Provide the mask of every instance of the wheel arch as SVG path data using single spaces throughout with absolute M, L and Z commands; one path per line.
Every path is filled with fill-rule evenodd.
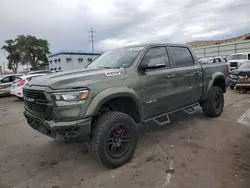
M 226 79 L 223 73 L 216 72 L 216 74 L 215 72 L 212 76 L 212 78 L 208 83 L 208 84 L 204 99 L 206 99 L 213 86 L 217 86 L 221 88 L 223 91 L 224 94 L 226 91 Z
M 126 87 L 122 87 L 120 88 L 112 88 L 106 89 L 97 94 L 92 100 L 89 105 L 85 114 L 85 117 L 97 116 L 102 106 L 112 100 L 122 98 L 131 99 L 129 100 L 133 101 L 138 111 L 139 119 L 139 120 L 135 122 L 140 123 L 141 123 L 143 118 L 143 114 L 141 105 L 139 101 L 139 97 L 136 92 L 132 89 Z M 134 116 L 133 119 L 135 120 Z

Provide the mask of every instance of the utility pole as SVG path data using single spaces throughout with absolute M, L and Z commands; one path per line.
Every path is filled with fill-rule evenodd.
M 92 27 L 91 30 L 89 32 L 89 42 L 91 43 L 92 47 L 92 52 L 94 52 L 94 48 L 95 36 L 95 32 Z

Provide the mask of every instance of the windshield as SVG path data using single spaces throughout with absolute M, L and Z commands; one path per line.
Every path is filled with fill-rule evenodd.
M 244 63 L 238 68 L 241 69 L 250 69 L 250 62 L 246 63 Z
M 236 55 L 232 55 L 228 56 L 227 60 L 236 60 L 247 59 L 248 58 L 247 55 L 243 54 L 234 54 Z
M 139 53 L 143 48 L 144 47 L 127 47 L 129 48 L 125 48 L 113 50 L 105 53 L 99 57 L 86 67 L 91 68 L 119 68 L 123 67 L 126 68 L 130 67 L 133 63 L 135 59 Z

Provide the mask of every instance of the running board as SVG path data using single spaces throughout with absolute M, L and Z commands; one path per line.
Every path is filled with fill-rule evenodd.
M 145 122 L 153 121 L 157 123 L 158 125 L 162 126 L 166 124 L 171 122 L 169 116 L 169 114 L 175 113 L 176 112 L 183 111 L 188 114 L 190 115 L 191 114 L 195 113 L 195 109 L 194 107 L 199 105 L 199 103 L 195 103 L 195 104 L 190 105 L 182 108 L 171 111 L 170 112 L 159 115 L 145 120 L 144 122 L 147 123 Z

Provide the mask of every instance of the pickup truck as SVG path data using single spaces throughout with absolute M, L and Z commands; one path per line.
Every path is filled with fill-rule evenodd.
M 244 62 L 250 60 L 250 53 L 246 52 L 244 53 L 242 53 L 232 54 L 227 57 L 227 59 L 230 65 L 230 70 L 234 70 L 239 68 Z
M 194 110 L 193 106 L 200 105 L 205 115 L 212 118 L 220 116 L 224 107 L 224 94 L 226 90 L 229 68 L 227 64 L 223 63 L 200 65 L 191 48 L 187 45 L 175 44 L 149 44 L 147 45 L 126 47 L 110 51 L 105 53 L 81 70 L 52 74 L 32 80 L 25 85 L 23 89 L 25 108 L 24 114 L 29 125 L 36 130 L 50 137 L 67 142 L 72 141 L 88 142 L 89 148 L 89 153 L 100 163 L 109 168 L 116 168 L 128 162 L 132 157 L 136 147 L 138 138 L 138 126 L 148 122 L 153 121 L 160 125 L 170 122 L 168 115 L 171 113 L 182 110 L 191 114 Z

